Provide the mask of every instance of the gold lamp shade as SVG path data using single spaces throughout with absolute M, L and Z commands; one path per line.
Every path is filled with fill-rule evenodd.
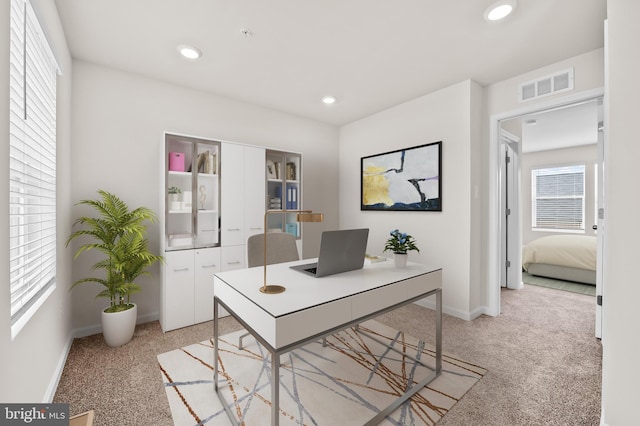
M 296 222 L 324 222 L 324 215 L 321 213 L 314 213 L 310 210 L 266 210 L 264 217 L 264 260 L 263 264 L 264 276 L 263 286 L 259 287 L 261 292 L 267 294 L 276 294 L 284 292 L 286 288 L 279 285 L 267 285 L 267 218 L 269 214 L 280 213 L 297 213 L 296 218 Z

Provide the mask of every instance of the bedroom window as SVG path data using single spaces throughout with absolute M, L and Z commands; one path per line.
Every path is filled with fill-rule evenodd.
M 584 205 L 585 195 L 584 191 L 585 171 L 585 165 L 575 165 L 571 166 L 532 169 L 532 219 L 533 229 L 573 231 L 584 231 Z
M 55 288 L 56 278 L 56 87 L 58 67 L 31 4 L 24 0 L 11 0 L 10 25 L 10 60 L 9 159 L 9 272 L 11 337 L 15 337 Z

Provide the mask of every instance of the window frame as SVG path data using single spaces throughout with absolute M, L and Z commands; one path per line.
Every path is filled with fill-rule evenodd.
M 35 12 L 29 0 L 11 0 L 10 23 L 10 61 L 9 155 L 10 159 L 8 180 L 9 194 L 9 270 L 11 339 L 14 339 L 56 288 L 56 251 L 57 247 L 56 222 L 57 181 L 56 162 L 57 78 L 60 70 Z
M 586 216 L 585 208 L 586 198 L 586 164 L 582 162 L 560 165 L 542 165 L 536 166 L 531 169 L 531 227 L 532 231 L 571 233 L 577 233 L 584 234 L 586 230 L 585 228 Z M 556 218 L 556 226 L 539 226 L 538 209 L 540 199 L 549 200 L 580 199 L 580 211 L 581 215 L 578 226 L 559 226 L 558 223 L 562 221 Z M 554 196 L 550 195 L 542 196 L 538 196 L 538 176 L 558 176 L 568 174 L 582 174 L 582 191 L 581 195 L 558 194 Z M 567 204 L 566 208 L 568 214 L 573 207 Z M 556 193 L 558 188 L 563 183 L 556 183 Z M 574 169 L 581 169 L 579 171 Z

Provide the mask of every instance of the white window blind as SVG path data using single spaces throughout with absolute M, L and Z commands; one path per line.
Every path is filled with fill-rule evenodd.
M 576 165 L 572 166 L 532 169 L 532 222 L 534 228 L 565 230 L 584 230 L 584 191 L 585 165 Z
M 11 305 L 10 309 L 12 336 L 15 336 L 55 287 L 56 277 L 56 83 L 58 67 L 31 5 L 23 0 L 11 0 L 10 43 L 10 137 L 9 148 L 10 166 L 9 171 L 10 281 Z

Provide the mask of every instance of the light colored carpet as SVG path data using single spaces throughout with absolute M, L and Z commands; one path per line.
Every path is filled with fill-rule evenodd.
M 482 316 L 470 321 L 443 314 L 443 349 L 445 353 L 476 363 L 489 370 L 439 422 L 436 426 L 527 426 L 534 425 L 557 426 L 596 426 L 600 425 L 602 353 L 600 341 L 594 337 L 595 317 L 595 301 L 593 297 L 535 286 L 526 286 L 521 290 L 501 290 L 502 310 L 499 317 Z M 172 426 L 173 422 L 167 396 L 158 367 L 157 355 L 209 339 L 213 334 L 213 324 L 209 322 L 163 333 L 157 320 L 137 325 L 133 341 L 119 348 L 107 347 L 101 334 L 74 339 L 53 402 L 70 404 L 70 415 L 95 409 L 94 426 Z M 433 345 L 434 311 L 417 305 L 408 305 L 375 319 Z M 221 336 L 242 328 L 237 322 L 229 317 L 221 319 Z
M 362 424 L 390 404 L 403 392 L 407 384 L 413 385 L 429 375 L 435 364 L 435 352 L 421 341 L 375 321 L 368 321 L 360 326 L 360 330 L 371 333 L 385 343 L 381 344 L 352 328 L 328 337 L 326 348 L 318 341 L 282 355 L 280 374 L 280 424 L 357 425 Z M 213 388 L 213 344 L 212 339 L 159 355 L 158 360 L 175 425 L 197 424 L 226 425 L 229 420 Z M 243 330 L 220 337 L 220 388 L 233 411 L 246 424 L 263 424 L 270 416 L 270 355 L 254 339 L 245 339 L 245 349 L 238 350 L 238 337 Z M 485 369 L 452 357 L 443 356 L 443 373 L 394 412 L 383 424 L 403 425 L 408 424 L 433 425 L 486 373 Z M 409 358 L 389 349 L 389 344 L 404 354 L 418 358 L 432 368 L 425 367 Z

